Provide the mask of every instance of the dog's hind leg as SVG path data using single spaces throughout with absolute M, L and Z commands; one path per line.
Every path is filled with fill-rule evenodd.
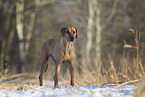
M 46 63 L 45 66 L 45 73 L 47 71 L 48 67 L 48 62 L 49 58 L 48 58 Z
M 40 86 L 43 86 L 43 74 L 45 70 L 46 72 L 46 68 L 48 67 L 48 60 L 46 59 L 42 59 L 41 62 L 41 67 L 40 71 L 39 80 Z

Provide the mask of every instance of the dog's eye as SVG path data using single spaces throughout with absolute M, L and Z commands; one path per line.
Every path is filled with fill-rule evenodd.
M 75 30 L 73 33 L 75 34 Z

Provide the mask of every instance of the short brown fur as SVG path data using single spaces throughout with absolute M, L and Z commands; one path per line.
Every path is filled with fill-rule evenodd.
M 41 53 L 41 66 L 39 78 L 40 86 L 44 85 L 43 84 L 43 74 L 45 70 L 45 73 L 48 67 L 48 59 L 51 58 L 54 62 L 56 66 L 54 78 L 54 88 L 58 88 L 58 74 L 60 70 L 61 66 L 62 63 L 65 62 L 69 63 L 70 70 L 71 82 L 70 81 L 71 86 L 74 86 L 74 61 L 75 53 L 73 43 L 77 37 L 77 32 L 76 28 L 72 27 L 64 27 L 61 29 L 61 33 L 62 37 L 60 38 L 56 38 L 50 39 L 44 42 L 43 46 L 42 44 Z

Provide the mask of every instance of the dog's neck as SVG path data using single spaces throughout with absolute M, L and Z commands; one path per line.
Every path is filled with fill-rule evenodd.
M 60 46 L 63 52 L 65 52 L 69 49 L 70 45 L 74 44 L 72 43 L 74 42 L 70 42 L 64 37 L 63 36 L 60 40 Z

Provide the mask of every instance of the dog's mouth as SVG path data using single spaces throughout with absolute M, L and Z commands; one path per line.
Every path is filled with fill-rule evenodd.
M 67 41 L 72 42 L 76 41 L 74 40 L 76 39 L 70 39 Z
M 70 42 L 74 42 L 75 40 L 74 36 L 70 36 L 72 37 L 68 40 Z

